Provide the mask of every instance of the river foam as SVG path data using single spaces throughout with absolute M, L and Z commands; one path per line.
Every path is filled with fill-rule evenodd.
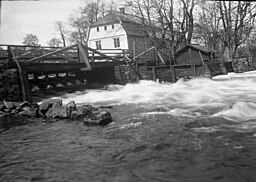
M 213 79 L 201 78 L 195 78 L 188 81 L 180 80 L 175 83 L 159 83 L 152 81 L 143 80 L 136 84 L 128 84 L 124 86 L 118 85 L 109 85 L 103 89 L 81 91 L 71 94 L 67 94 L 62 97 L 64 104 L 73 99 L 76 103 L 97 104 L 101 103 L 113 105 L 120 105 L 127 104 L 132 105 L 135 107 L 143 107 L 149 110 L 158 107 L 164 107 L 166 111 L 157 112 L 163 114 L 179 115 L 184 116 L 198 117 L 202 116 L 213 117 L 218 117 L 220 116 L 235 121 L 242 121 L 256 119 L 256 71 L 237 74 L 236 73 L 214 77 Z

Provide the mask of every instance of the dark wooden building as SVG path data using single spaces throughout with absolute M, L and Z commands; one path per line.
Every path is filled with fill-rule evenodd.
M 217 52 L 213 50 L 210 50 L 203 46 L 195 44 L 188 44 L 178 49 L 175 55 L 174 70 L 177 77 L 181 77 L 202 76 L 213 76 L 224 73 L 222 69 L 220 61 L 217 57 Z
M 178 49 L 175 55 L 175 65 L 190 64 L 197 64 L 195 65 L 201 64 L 204 62 L 211 61 L 209 60 L 215 59 L 215 51 L 212 51 L 200 45 L 190 44 L 187 45 L 182 47 L 183 48 Z

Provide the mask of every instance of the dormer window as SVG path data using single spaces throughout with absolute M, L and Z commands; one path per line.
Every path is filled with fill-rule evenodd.
M 97 27 L 97 32 L 99 32 L 99 27 Z
M 107 30 L 107 26 L 104 26 L 104 30 Z

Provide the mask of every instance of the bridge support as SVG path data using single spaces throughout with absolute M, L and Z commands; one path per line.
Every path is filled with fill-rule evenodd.
M 31 92 L 30 91 L 28 77 L 25 71 L 23 70 L 19 70 L 19 74 L 21 86 L 22 91 L 23 101 L 27 101 L 32 102 Z

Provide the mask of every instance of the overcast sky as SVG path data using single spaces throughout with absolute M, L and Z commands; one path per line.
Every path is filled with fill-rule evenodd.
M 40 45 L 46 45 L 47 41 L 56 36 L 55 23 L 57 21 L 67 21 L 69 16 L 77 10 L 79 6 L 83 5 L 84 0 L 42 0 L 38 1 L 2 1 L 1 14 L 0 40 L 0 44 L 22 44 L 25 35 L 31 33 L 37 35 Z

